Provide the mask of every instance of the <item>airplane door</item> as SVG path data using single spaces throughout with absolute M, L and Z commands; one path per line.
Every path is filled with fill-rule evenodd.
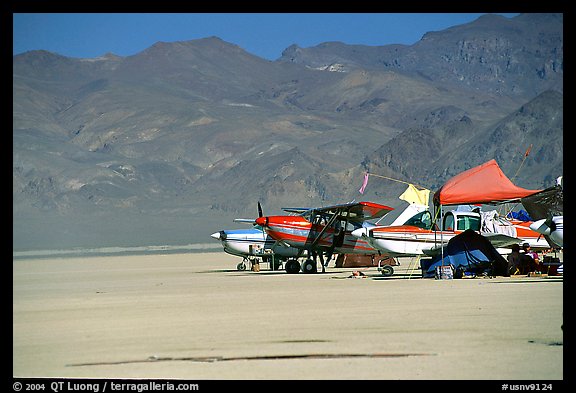
M 343 245 L 348 223 L 345 220 L 336 222 L 335 229 L 334 240 L 333 238 L 334 247 L 342 247 Z

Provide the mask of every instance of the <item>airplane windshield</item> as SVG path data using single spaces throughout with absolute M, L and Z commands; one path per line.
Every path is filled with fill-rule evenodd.
M 319 212 L 318 211 L 310 210 L 302 214 L 302 217 L 313 224 L 320 225 L 326 225 L 330 222 L 333 215 Z M 348 221 L 342 218 L 334 220 L 330 226 L 330 227 L 338 229 L 344 228 L 346 232 L 347 231 L 352 231 L 363 226 L 360 222 L 352 221 Z
M 362 227 L 362 224 L 358 222 L 352 221 L 348 221 L 346 225 L 346 230 L 348 231 L 352 231 L 354 230 Z
M 407 220 L 405 224 L 414 226 L 419 227 L 425 229 L 430 229 L 432 225 L 432 221 L 431 214 L 428 210 L 422 212 L 415 215 L 408 220 Z

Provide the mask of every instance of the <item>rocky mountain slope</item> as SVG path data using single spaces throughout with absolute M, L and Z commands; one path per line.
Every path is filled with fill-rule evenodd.
M 279 213 L 282 206 L 312 206 L 364 199 L 399 207 L 403 184 L 372 178 L 364 196 L 358 193 L 365 170 L 433 188 L 457 173 L 495 157 L 509 178 L 515 175 L 529 146 L 533 145 L 514 182 L 526 188 L 547 188 L 563 171 L 563 17 L 556 14 L 523 14 L 511 19 L 488 14 L 469 24 L 427 34 L 412 46 L 392 45 L 372 47 L 329 42 L 312 48 L 288 47 L 278 61 L 266 61 L 216 37 L 182 42 L 160 43 L 132 56 L 120 57 L 110 53 L 94 59 L 75 59 L 44 51 L 27 52 L 13 57 L 13 249 L 82 247 L 210 242 L 209 233 L 234 226 L 233 217 L 254 217 L 259 199 L 266 213 Z

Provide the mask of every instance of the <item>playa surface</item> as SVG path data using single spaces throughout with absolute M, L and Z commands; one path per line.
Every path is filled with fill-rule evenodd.
M 13 377 L 34 377 L 225 379 L 384 379 L 403 380 L 426 379 L 496 379 L 563 380 L 563 277 L 505 277 L 444 280 L 422 279 L 408 258 L 402 259 L 393 276 L 385 279 L 375 268 L 328 268 L 326 273 L 289 275 L 282 271 L 268 271 L 268 264 L 262 264 L 260 272 L 235 270 L 240 258 L 218 252 L 204 253 L 74 257 L 66 258 L 13 260 Z M 358 269 L 366 275 L 361 278 L 349 278 Z

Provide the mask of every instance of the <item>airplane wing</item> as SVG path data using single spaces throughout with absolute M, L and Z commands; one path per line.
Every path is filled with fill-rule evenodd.
M 518 244 L 522 242 L 522 240 L 518 238 L 510 236 L 500 233 L 483 233 L 482 235 L 489 240 L 492 245 L 496 248 L 504 248 L 509 247 L 514 244 Z
M 255 220 L 256 219 L 247 219 L 241 218 L 237 218 L 232 221 L 234 222 L 243 223 L 254 224 Z
M 349 221 L 362 222 L 368 220 L 380 218 L 393 210 L 393 208 L 380 204 L 369 202 L 352 202 L 348 203 L 324 207 L 307 209 L 305 208 L 283 208 L 286 212 L 303 213 L 309 211 L 313 211 L 317 213 L 329 215 L 336 215 L 343 218 L 348 218 Z
M 285 211 L 291 213 L 301 214 L 310 210 L 314 210 L 313 208 L 309 208 L 291 207 L 281 208 Z

